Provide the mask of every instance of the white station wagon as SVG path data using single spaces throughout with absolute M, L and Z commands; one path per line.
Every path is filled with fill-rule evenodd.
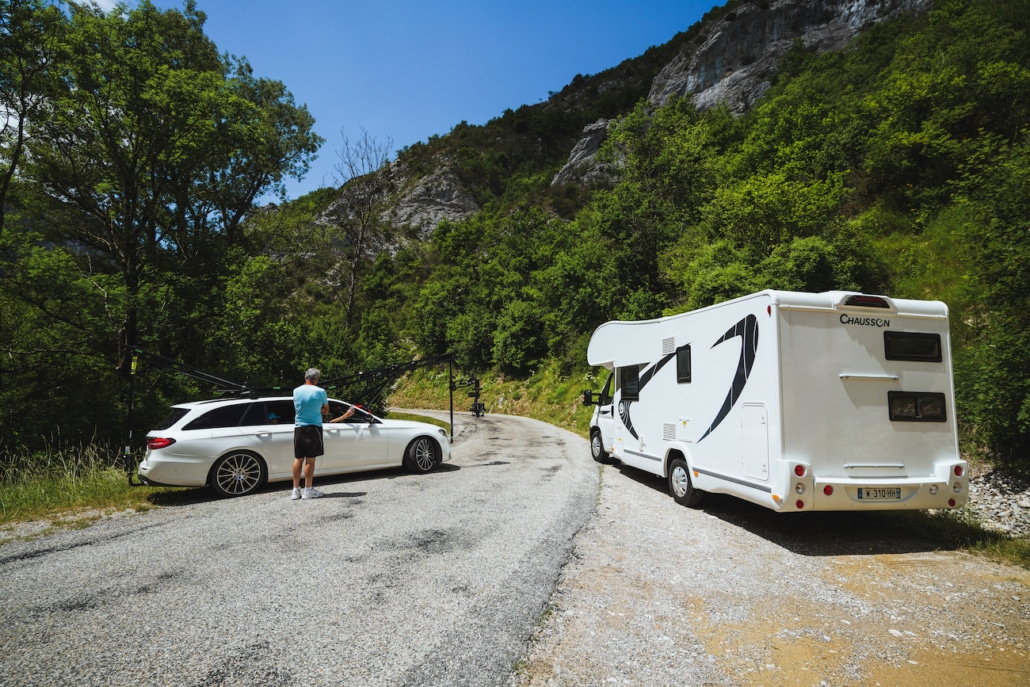
M 138 469 L 139 476 L 146 484 L 174 486 L 208 486 L 222 496 L 241 496 L 252 492 L 268 482 L 292 480 L 294 421 L 293 397 L 224 399 L 176 404 L 159 426 L 148 433 L 146 454 Z M 315 461 L 315 476 L 323 476 L 404 466 L 415 473 L 426 473 L 450 458 L 450 444 L 445 430 L 432 424 L 413 421 L 383 419 L 356 407 L 355 413 L 345 421 L 323 424 L 325 454 Z M 329 418 L 340 417 L 351 405 L 329 398 Z

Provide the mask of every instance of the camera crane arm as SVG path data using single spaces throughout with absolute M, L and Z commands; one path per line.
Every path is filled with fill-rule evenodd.
M 450 395 L 451 439 L 453 442 L 453 395 L 454 387 L 453 362 L 456 356 L 453 352 L 416 360 L 406 363 L 399 363 L 322 381 L 318 384 L 328 390 L 338 388 L 342 385 L 360 383 L 364 384 L 363 395 L 365 404 L 372 405 L 379 401 L 389 384 L 397 379 L 407 372 L 426 367 L 447 363 L 450 383 Z

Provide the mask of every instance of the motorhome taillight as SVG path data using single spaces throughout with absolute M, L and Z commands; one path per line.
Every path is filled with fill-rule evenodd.
M 963 467 L 960 465 L 956 465 L 954 468 L 954 472 L 955 476 L 960 477 L 963 475 Z
M 799 510 L 803 509 L 805 505 L 804 501 L 800 500 L 797 500 L 796 504 L 796 508 Z
M 155 450 L 167 447 L 175 443 L 175 438 L 168 438 L 156 437 L 156 438 L 147 438 L 147 445 L 150 450 Z
M 879 308 L 886 309 L 890 309 L 890 304 L 883 298 L 875 296 L 855 295 L 849 297 L 844 301 L 844 305 L 851 306 Z
M 831 496 L 833 493 L 834 489 L 832 485 L 826 485 L 823 490 L 824 494 L 827 496 Z
M 805 465 L 795 465 L 794 471 L 797 477 L 804 477 L 806 473 Z
M 951 498 L 953 499 L 949 499 L 948 502 L 949 507 L 955 507 L 956 503 L 955 499 Z

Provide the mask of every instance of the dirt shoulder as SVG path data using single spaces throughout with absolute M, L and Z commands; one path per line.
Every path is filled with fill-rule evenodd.
M 726 497 L 709 495 L 699 511 L 680 507 L 665 493 L 663 481 L 630 469 L 608 466 L 604 469 L 596 517 L 576 536 L 574 559 L 565 567 L 551 605 L 511 683 L 518 687 L 560 685 L 899 685 L 977 684 L 986 687 L 1030 685 L 1030 571 L 961 552 L 944 550 L 915 536 L 883 514 L 778 514 Z

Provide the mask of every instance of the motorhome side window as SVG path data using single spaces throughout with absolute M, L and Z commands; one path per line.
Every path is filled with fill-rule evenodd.
M 622 400 L 639 400 L 639 368 L 636 366 L 619 368 L 619 385 L 622 394 L 621 396 Z
M 890 360 L 932 362 L 942 362 L 942 350 L 940 333 L 924 333 L 884 331 L 885 359 Z
M 691 383 L 691 355 L 690 346 L 686 345 L 676 350 L 676 359 L 677 383 Z

